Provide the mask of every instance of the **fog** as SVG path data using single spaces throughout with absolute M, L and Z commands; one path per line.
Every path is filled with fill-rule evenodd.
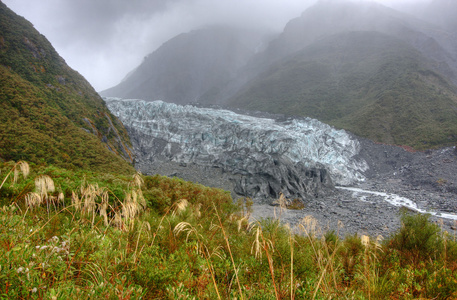
M 37 30 L 44 34 L 70 66 L 79 72 L 93 85 L 96 90 L 100 91 L 118 84 L 127 73 L 140 64 L 143 58 L 175 35 L 212 24 L 223 24 L 254 29 L 266 29 L 270 31 L 280 32 L 289 20 L 300 15 L 308 7 L 316 2 L 316 0 L 153 0 L 44 0 L 37 1 L 23 0 L 2 0 L 8 7 L 34 24 Z M 428 0 L 365 0 L 379 2 L 388 6 L 405 9 L 417 8 L 417 4 Z

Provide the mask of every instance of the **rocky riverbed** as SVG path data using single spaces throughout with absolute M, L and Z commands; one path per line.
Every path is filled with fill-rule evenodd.
M 446 214 L 453 214 L 457 217 L 457 154 L 454 147 L 424 152 L 409 152 L 399 147 L 376 144 L 370 141 L 359 139 L 362 147 L 359 155 L 368 162 L 369 168 L 365 173 L 366 180 L 350 186 L 365 191 L 385 193 L 392 197 L 396 195 L 406 198 L 412 201 L 422 210 Z M 400 204 L 394 205 L 389 203 L 385 196 L 338 188 L 323 197 L 308 200 L 302 210 L 285 209 L 281 210 L 279 206 L 274 206 L 268 201 L 255 201 L 253 206 L 252 221 L 270 217 L 277 218 L 293 227 L 298 225 L 304 218 L 312 216 L 316 221 L 321 232 L 333 230 L 343 236 L 347 234 L 366 234 L 374 237 L 379 235 L 387 236 L 399 228 L 401 210 L 414 211 Z M 233 191 L 235 187 L 228 174 L 219 168 L 210 168 L 189 164 L 181 164 L 168 161 L 144 165 L 140 164 L 136 166 L 145 173 L 179 177 L 206 185 L 231 191 L 234 198 L 240 197 Z M 432 216 L 431 220 L 453 235 L 457 235 L 457 221 L 449 218 L 442 218 L 438 216 Z
M 341 235 L 349 234 L 388 235 L 400 227 L 400 210 L 405 209 L 418 212 L 431 212 L 435 214 L 431 219 L 452 234 L 456 234 L 457 215 L 457 154 L 455 148 L 448 148 L 423 152 L 410 152 L 400 147 L 378 144 L 354 136 L 344 131 L 337 130 L 316 120 L 258 113 L 236 112 L 214 108 L 204 108 L 138 100 L 111 99 L 105 99 L 110 110 L 121 119 L 128 131 L 136 154 L 135 167 L 145 174 L 159 174 L 179 178 L 230 191 L 234 199 L 247 196 L 254 198 L 252 220 L 270 217 L 278 218 L 294 227 L 306 217 L 315 219 L 322 231 L 333 230 Z M 284 210 L 272 205 L 282 192 L 289 200 L 299 198 L 305 208 L 298 210 L 288 209 Z
M 388 202 L 389 198 L 400 196 L 412 201 L 420 210 L 436 212 L 437 216 L 432 216 L 431 221 L 435 222 L 452 235 L 457 235 L 457 154 L 454 147 L 428 151 L 411 153 L 399 147 L 376 144 L 370 141 L 359 139 L 362 145 L 360 155 L 366 160 L 370 167 L 365 173 L 366 180 L 351 186 L 363 191 L 378 192 L 388 195 L 384 196 L 372 193 L 337 188 L 333 194 L 310 202 L 304 209 L 299 211 L 289 210 L 280 211 L 278 207 L 255 204 L 252 218 L 273 217 L 280 217 L 282 221 L 293 225 L 298 224 L 305 216 L 311 216 L 316 219 L 322 231 L 333 230 L 341 235 L 358 233 L 374 236 L 380 235 L 387 236 L 400 227 L 400 215 L 402 210 L 415 211 L 398 202 L 396 206 Z

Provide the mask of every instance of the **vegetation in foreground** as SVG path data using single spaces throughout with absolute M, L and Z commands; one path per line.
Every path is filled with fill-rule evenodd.
M 457 245 L 455 237 L 441 231 L 438 225 L 430 223 L 425 215 L 403 215 L 403 227 L 389 238 L 361 236 L 348 236 L 341 240 L 335 232 L 321 233 L 315 220 L 306 216 L 295 229 L 283 224 L 277 218 L 249 222 L 249 200 L 241 201 L 235 205 L 227 192 L 165 177 L 136 175 L 132 177 L 85 172 L 71 172 L 61 168 L 29 166 L 23 162 L 0 163 L 0 299 L 140 299 L 414 299 L 453 299 L 457 297 Z

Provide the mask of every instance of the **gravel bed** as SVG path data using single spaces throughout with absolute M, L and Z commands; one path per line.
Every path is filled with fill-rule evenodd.
M 399 147 L 377 144 L 364 139 L 359 139 L 362 147 L 359 156 L 365 160 L 371 168 L 365 172 L 366 180 L 353 186 L 360 189 L 398 195 L 414 201 L 420 209 L 457 214 L 457 155 L 455 147 L 411 153 Z M 352 234 L 366 234 L 374 237 L 381 235 L 385 237 L 389 235 L 400 227 L 400 214 L 401 208 L 386 202 L 383 196 L 354 192 L 346 190 L 335 189 L 335 191 L 322 198 L 308 200 L 302 210 L 281 210 L 276 206 L 256 200 L 253 206 L 252 221 L 270 217 L 278 219 L 296 229 L 304 217 L 311 216 L 316 220 L 322 233 L 332 229 L 341 236 Z M 180 178 L 231 191 L 233 197 L 238 198 L 233 191 L 233 184 L 222 170 L 217 168 L 203 168 L 197 165 L 181 164 L 161 161 L 144 165 L 135 166 L 145 174 L 158 174 Z M 437 223 L 452 235 L 457 235 L 457 221 L 435 217 L 431 217 L 432 221 Z

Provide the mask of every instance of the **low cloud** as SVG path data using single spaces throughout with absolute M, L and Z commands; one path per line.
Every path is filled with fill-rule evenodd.
M 227 24 L 252 28 L 264 28 L 274 31 L 280 31 L 290 19 L 297 17 L 316 0 L 155 0 L 42 0 L 38 1 L 22 0 L 1 0 L 18 14 L 23 16 L 33 23 L 38 30 L 47 37 L 67 63 L 83 75 L 99 91 L 116 85 L 127 73 L 140 64 L 144 57 L 156 49 L 162 44 L 179 33 L 186 32 L 210 24 Z M 388 0 L 377 0 L 387 4 L 395 2 Z

